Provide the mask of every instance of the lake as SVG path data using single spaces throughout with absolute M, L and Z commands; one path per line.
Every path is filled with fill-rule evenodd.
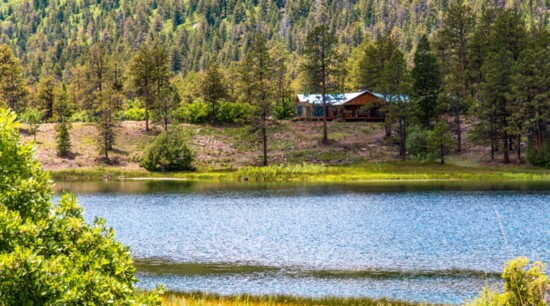
M 105 182 L 57 182 L 56 190 L 68 190 L 78 195 L 88 221 L 103 216 L 116 231 L 117 239 L 130 246 L 137 262 L 141 287 L 152 288 L 161 283 L 169 290 L 210 292 L 226 295 L 247 293 L 255 295 L 274 294 L 307 296 L 384 297 L 402 300 L 458 304 L 475 295 L 484 284 L 499 285 L 499 273 L 510 256 L 527 256 L 533 260 L 550 261 L 550 183 L 426 182 L 402 183 L 394 182 L 339 184 L 300 184 L 213 183 L 176 181 L 126 181 Z M 496 211 L 500 216 L 508 244 L 503 238 Z

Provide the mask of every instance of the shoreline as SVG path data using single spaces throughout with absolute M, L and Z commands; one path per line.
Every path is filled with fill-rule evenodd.
M 109 180 L 122 181 L 126 180 L 141 181 L 201 181 L 224 182 L 317 182 L 360 183 L 377 182 L 381 183 L 392 182 L 468 182 L 491 181 L 496 182 L 511 181 L 550 182 L 550 170 L 542 168 L 526 167 L 470 167 L 409 162 L 387 162 L 385 163 L 361 164 L 350 166 L 329 166 L 313 164 L 293 165 L 279 165 L 264 167 L 245 167 L 227 170 L 164 173 L 150 172 L 143 169 L 127 169 L 119 167 L 82 168 L 72 169 L 49 170 L 52 179 L 67 181 Z

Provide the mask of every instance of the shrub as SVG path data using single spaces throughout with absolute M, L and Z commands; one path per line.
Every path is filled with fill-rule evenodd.
M 113 230 L 105 226 L 105 221 L 98 218 L 91 226 L 83 219 L 82 210 L 74 195 L 63 194 L 58 205 L 52 201 L 53 192 L 48 174 L 42 170 L 40 164 L 33 157 L 34 151 L 31 144 L 21 144 L 14 113 L 0 109 L 0 168 L 4 170 L 0 172 L 0 298 L 3 305 L 124 305 L 137 304 L 160 305 L 160 300 L 157 293 L 145 294 L 136 292 L 134 286 L 137 280 L 129 248 L 116 241 Z
M 550 168 L 550 141 L 543 146 L 539 149 L 537 149 L 531 146 L 529 146 L 526 152 L 526 159 L 528 163 L 534 166 L 545 167 Z
M 202 101 L 198 100 L 198 101 L 181 106 L 176 110 L 175 117 L 179 122 L 193 123 L 193 124 L 206 122 L 210 113 L 210 106 Z
M 220 123 L 247 123 L 250 119 L 253 110 L 253 106 L 249 103 L 229 102 L 221 102 L 219 106 L 217 113 L 217 121 Z
M 410 129 L 406 144 L 408 153 L 416 160 L 422 161 L 428 159 L 427 152 L 428 142 L 427 137 L 428 139 L 428 134 L 423 128 L 419 127 L 414 127 Z
M 545 273 L 545 265 L 540 262 L 535 262 L 529 268 L 529 260 L 524 257 L 520 257 L 506 263 L 502 277 L 504 281 L 504 293 L 494 291 L 487 287 L 483 289 L 478 298 L 465 305 L 472 306 L 504 306 L 513 305 L 546 306 L 546 295 L 550 287 L 550 281 L 548 277 Z
M 195 170 L 192 164 L 194 160 L 194 155 L 190 148 L 186 145 L 186 139 L 184 131 L 180 128 L 174 128 L 160 134 L 146 151 L 145 156 L 141 164 L 141 166 L 150 171 L 160 171 L 164 172 L 171 171 L 186 171 Z
M 36 142 L 36 136 L 40 126 L 40 124 L 42 120 L 43 115 L 41 111 L 36 108 L 27 108 L 25 112 L 26 113 L 23 113 L 21 117 L 21 121 L 25 123 L 29 126 L 29 134 L 34 136 L 33 137 L 34 141 Z
M 132 108 L 125 110 L 118 113 L 118 117 L 120 120 L 127 121 L 144 121 L 145 119 L 145 109 L 143 108 Z
M 94 122 L 94 117 L 91 111 L 81 111 L 73 114 L 70 118 L 70 122 Z

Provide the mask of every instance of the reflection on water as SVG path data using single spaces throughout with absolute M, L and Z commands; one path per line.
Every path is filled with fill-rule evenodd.
M 67 189 L 78 194 L 88 220 L 98 216 L 105 217 L 116 230 L 118 239 L 131 247 L 138 262 L 142 286 L 149 288 L 162 281 L 168 289 L 188 291 L 198 290 L 223 294 L 249 293 L 254 294 L 293 294 L 307 296 L 329 295 L 383 297 L 451 303 L 460 303 L 477 292 L 483 284 L 497 282 L 497 276 L 508 258 L 495 214 L 495 207 L 501 216 L 513 256 L 524 255 L 537 260 L 550 261 L 550 190 L 545 183 L 472 183 L 452 182 L 327 184 L 234 184 L 154 181 L 125 181 L 89 183 L 57 183 L 58 190 Z

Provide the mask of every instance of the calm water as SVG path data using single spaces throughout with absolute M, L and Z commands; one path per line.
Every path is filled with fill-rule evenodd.
M 475 295 L 485 283 L 498 284 L 498 275 L 508 257 L 508 249 L 512 256 L 525 255 L 532 259 L 550 262 L 550 184 L 431 183 L 399 184 L 391 183 L 338 185 L 320 184 L 215 184 L 160 181 L 126 181 L 106 183 L 58 183 L 56 188 L 70 190 L 78 195 L 88 221 L 97 216 L 104 217 L 117 232 L 117 238 L 131 247 L 140 271 L 140 286 L 151 288 L 160 283 L 172 290 L 213 292 L 223 294 L 277 294 L 311 296 L 330 295 L 380 297 L 457 304 Z M 494 210 L 499 212 L 508 240 L 509 248 L 505 245 Z

